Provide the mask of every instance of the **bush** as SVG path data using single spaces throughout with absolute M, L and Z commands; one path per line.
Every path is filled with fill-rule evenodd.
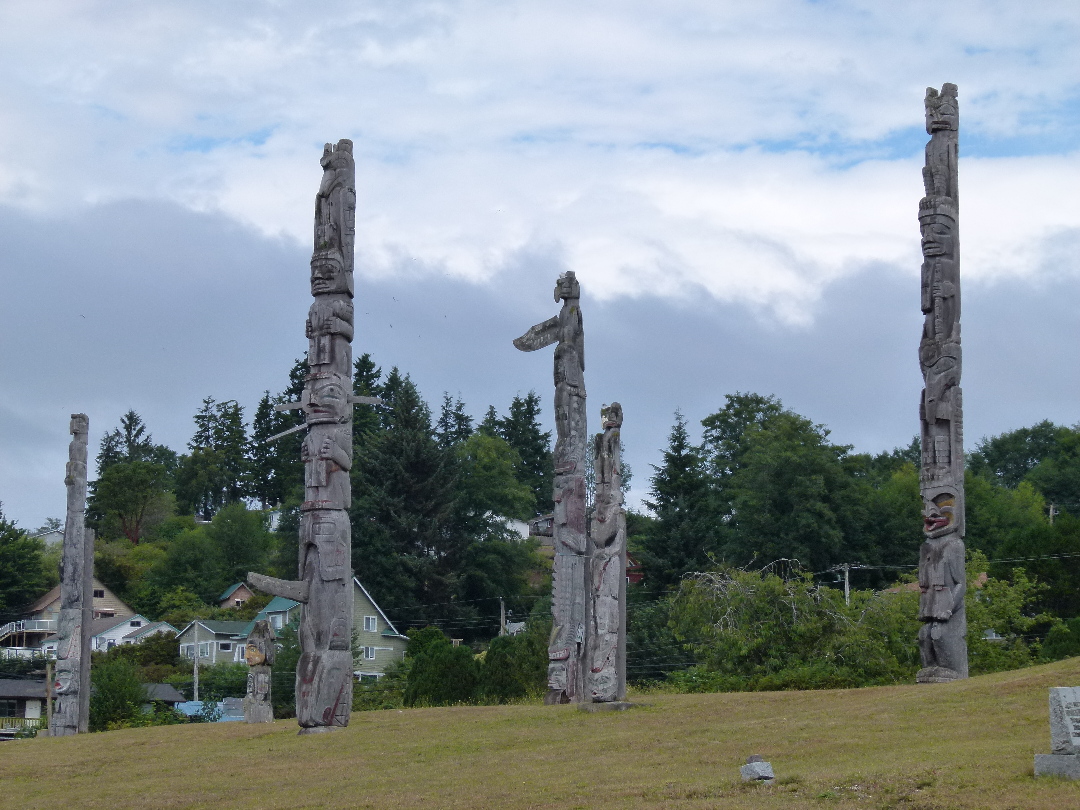
M 501 703 L 542 695 L 546 688 L 548 658 L 547 653 L 547 634 L 544 623 L 532 621 L 524 633 L 517 636 L 497 637 L 491 641 L 480 668 L 478 697 L 485 703 Z
M 415 642 L 421 651 L 412 658 L 403 697 L 405 706 L 433 706 L 472 702 L 476 699 L 479 676 L 479 665 L 469 648 L 462 646 L 455 647 L 439 630 L 437 638 L 431 631 L 435 628 L 428 628 L 418 633 L 408 647 L 412 651 Z
M 148 701 L 144 688 L 138 678 L 136 667 L 132 662 L 124 659 L 106 660 L 91 668 L 91 680 L 93 688 L 90 698 L 89 717 L 89 727 L 92 732 L 121 727 L 142 715 L 142 705 Z

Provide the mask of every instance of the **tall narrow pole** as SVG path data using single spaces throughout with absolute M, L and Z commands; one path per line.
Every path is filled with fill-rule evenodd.
M 923 172 L 925 195 L 918 206 L 923 260 L 921 276 L 921 307 L 925 318 L 918 352 L 924 383 L 919 410 L 921 429 L 921 486 L 925 539 L 920 550 L 919 642 L 922 668 L 916 676 L 919 683 L 945 682 L 968 677 L 966 637 L 965 514 L 962 389 L 960 385 L 962 365 L 960 320 L 961 304 L 958 222 L 958 142 L 959 116 L 956 84 L 944 84 L 940 91 L 928 87 L 925 100 L 926 129 L 929 135 Z
M 500 608 L 500 628 L 499 635 L 504 637 L 507 633 L 506 622 L 506 614 L 504 597 L 499 596 Z
M 545 705 L 585 701 L 586 651 L 586 628 L 590 622 L 591 599 L 586 596 L 589 570 L 586 512 L 585 454 L 587 430 L 583 324 L 580 306 L 580 287 L 575 274 L 569 271 L 558 277 L 554 299 L 563 303 L 559 314 L 531 328 L 513 343 L 518 350 L 531 352 L 556 343 L 554 363 L 556 442 L 554 452 L 554 488 L 552 602 L 553 627 L 548 648 L 548 686 Z
M 67 506 L 61 565 L 61 594 L 58 627 L 58 643 L 54 687 L 58 700 L 50 728 L 51 736 L 63 736 L 86 732 L 88 727 L 90 680 L 90 629 L 92 618 L 92 540 L 88 541 L 85 525 L 85 509 L 87 486 L 87 461 L 88 417 L 84 414 L 72 414 L 70 424 L 71 440 L 65 479 L 67 490 Z
M 193 658 L 194 662 L 193 667 L 193 701 L 199 701 L 199 663 L 200 653 L 198 632 L 199 626 L 199 622 L 197 618 L 194 623 L 194 654 Z
M 846 563 L 843 564 L 844 576 L 844 590 L 845 604 L 849 606 L 850 604 L 850 586 L 849 579 L 850 565 Z

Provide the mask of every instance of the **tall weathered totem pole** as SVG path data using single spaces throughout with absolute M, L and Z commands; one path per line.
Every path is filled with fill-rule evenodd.
M 92 534 L 85 530 L 85 509 L 87 489 L 87 467 L 88 417 L 84 414 L 72 414 L 69 429 L 73 437 L 69 447 L 69 460 L 66 467 L 67 504 L 61 563 L 61 601 L 59 617 L 57 658 L 53 690 L 58 699 L 50 730 L 51 736 L 63 736 L 88 732 L 90 684 L 90 631 L 93 613 L 92 595 L 93 547 Z
M 351 706 L 353 662 L 351 652 L 353 601 L 349 508 L 351 501 L 350 471 L 352 463 L 352 402 L 363 401 L 352 396 L 353 270 L 355 219 L 355 172 L 351 141 L 342 139 L 336 145 L 326 144 L 321 162 L 324 172 L 316 200 L 313 256 L 310 265 L 312 302 L 306 324 L 309 368 L 301 401 L 277 407 L 303 409 L 307 433 L 301 451 L 305 472 L 305 500 L 301 507 L 299 563 L 300 582 L 289 582 L 251 573 L 248 582 L 263 591 L 303 602 L 299 633 L 301 652 L 296 674 L 296 714 L 303 733 L 348 725 Z
M 602 410 L 602 425 L 604 432 L 594 437 L 594 452 L 595 495 L 590 537 L 590 566 L 592 608 L 589 638 L 589 698 L 597 702 L 623 701 L 626 693 L 626 521 L 623 505 L 620 434 L 623 417 L 622 407 L 616 401 Z
M 579 285 L 572 271 L 559 276 L 555 290 L 555 302 L 563 301 L 560 314 L 530 328 L 523 336 L 514 340 L 515 347 L 523 351 L 533 351 L 556 343 L 554 364 L 556 440 L 554 455 L 554 504 L 553 628 L 549 646 L 548 690 L 544 702 L 550 704 L 583 701 L 585 696 L 586 638 L 590 607 L 586 594 L 587 556 L 585 456 L 587 436 L 586 393 L 584 382 L 584 347 Z
M 921 683 L 945 682 L 968 677 L 965 603 L 965 519 L 960 317 L 960 274 L 958 224 L 958 113 L 957 86 L 944 83 L 940 92 L 928 87 L 925 101 L 926 129 L 930 136 L 923 173 L 925 189 L 919 212 L 923 260 L 921 278 L 921 307 L 925 317 L 919 353 L 924 385 L 920 406 L 922 460 L 921 479 L 925 540 L 920 549 L 919 582 L 920 587 L 919 638 L 922 667 L 916 678 Z

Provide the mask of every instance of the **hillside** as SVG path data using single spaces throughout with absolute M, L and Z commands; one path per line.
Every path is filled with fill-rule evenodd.
M 571 707 L 516 706 L 447 708 L 355 714 L 348 730 L 299 738 L 293 720 L 267 726 L 225 724 L 137 729 L 72 738 L 17 741 L 0 746 L 0 806 L 15 808 L 229 807 L 454 808 L 795 808 L 812 807 L 917 808 L 1063 808 L 1080 806 L 1080 783 L 1032 778 L 1032 754 L 1049 752 L 1047 687 L 1080 684 L 1080 657 L 1044 666 L 980 677 L 952 685 L 884 687 L 842 691 L 646 696 L 648 705 L 625 713 L 584 714 Z M 774 786 L 742 785 L 737 767 L 755 752 L 772 762 L 779 781 Z

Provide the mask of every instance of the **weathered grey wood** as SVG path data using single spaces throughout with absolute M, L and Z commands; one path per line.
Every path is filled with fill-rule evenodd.
M 88 728 L 90 679 L 90 630 L 92 618 L 92 584 L 93 550 L 92 534 L 85 530 L 85 508 L 87 487 L 88 417 L 84 414 L 72 414 L 70 425 L 71 439 L 66 470 L 67 504 L 61 564 L 61 598 L 58 628 L 59 641 L 53 687 L 58 700 L 49 731 L 53 737 L 87 732 Z
M 301 401 L 292 405 L 303 409 L 307 433 L 301 449 L 305 470 L 305 499 L 301 506 L 299 582 L 290 582 L 248 573 L 249 584 L 268 592 L 304 602 L 299 631 L 301 654 L 296 673 L 296 714 L 303 731 L 348 725 L 352 691 L 352 601 L 351 536 L 347 509 L 352 501 L 349 474 L 352 462 L 352 412 L 353 262 L 355 215 L 355 172 L 351 141 L 342 140 L 336 145 L 326 144 L 321 162 L 324 174 L 316 199 L 313 255 L 311 259 L 311 292 L 314 299 L 305 324 L 309 368 Z
M 925 101 L 926 129 L 930 136 L 923 173 L 925 190 L 919 209 L 923 261 L 921 279 L 921 307 L 925 317 L 919 353 L 924 383 L 920 407 L 922 461 L 921 478 L 925 542 L 921 545 L 919 573 L 920 596 L 919 619 L 923 624 L 918 635 L 922 665 L 916 679 L 921 683 L 945 682 L 968 677 L 966 631 L 964 550 L 965 520 L 962 391 L 960 384 L 962 360 L 960 337 L 960 270 L 958 224 L 958 105 L 956 85 L 944 84 L 940 92 L 928 87 Z
M 588 641 L 589 655 L 589 698 L 597 703 L 625 700 L 626 562 L 626 527 L 622 488 L 620 435 L 623 418 L 622 406 L 618 403 L 613 403 L 602 410 L 602 425 L 604 432 L 594 437 L 595 499 L 590 535 L 591 623 Z
M 273 712 L 271 698 L 271 671 L 276 655 L 276 649 L 274 632 L 267 620 L 258 620 L 255 624 L 247 640 L 244 658 L 249 666 L 246 695 L 244 699 L 244 717 L 246 723 L 268 723 L 273 721 Z
M 556 441 L 554 453 L 555 478 L 554 497 L 553 629 L 549 647 L 548 690 L 544 703 L 582 702 L 585 698 L 586 638 L 591 602 L 586 595 L 588 576 L 585 465 L 587 431 L 583 328 L 580 306 L 580 289 L 574 272 L 567 272 L 559 276 L 555 290 L 555 300 L 563 304 L 559 315 L 531 328 L 513 343 L 521 351 L 534 351 L 557 342 L 554 365 Z

